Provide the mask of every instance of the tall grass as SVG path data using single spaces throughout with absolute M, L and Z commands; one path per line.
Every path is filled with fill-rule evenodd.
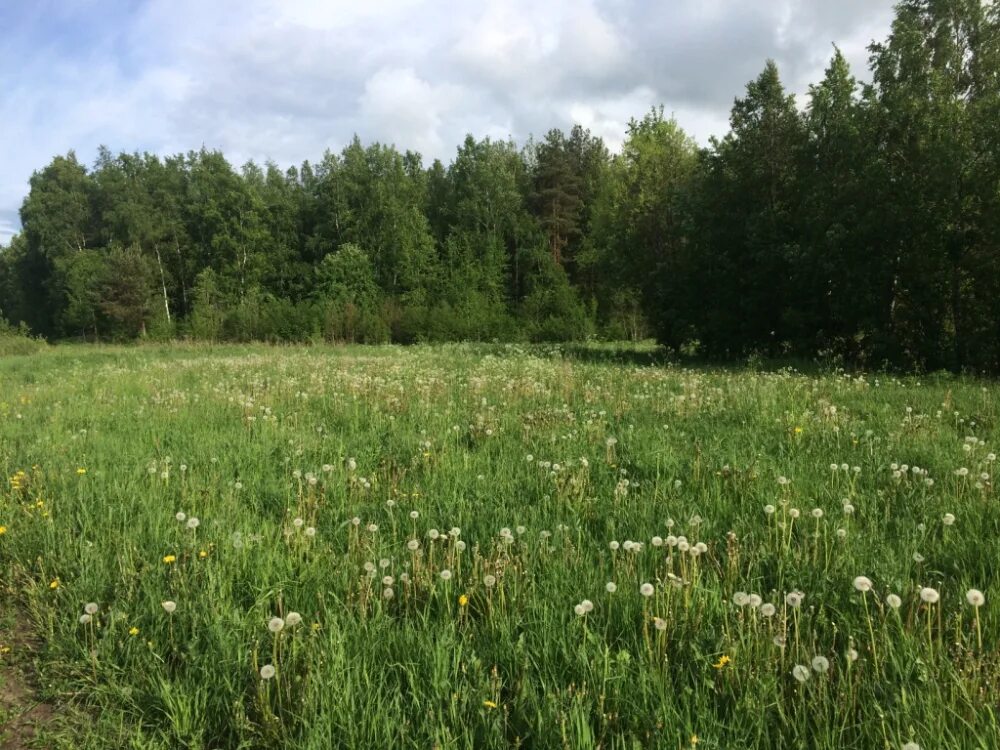
M 998 391 L 994 384 L 969 380 L 757 372 L 729 373 L 643 365 L 605 357 L 564 356 L 558 349 L 453 346 L 434 348 L 269 349 L 262 347 L 129 349 L 68 347 L 0 362 L 0 571 L 7 598 L 45 641 L 38 661 L 50 696 L 88 717 L 48 731 L 49 747 L 236 748 L 561 748 L 883 748 L 992 748 L 999 745 L 996 584 L 1000 569 L 1000 518 L 993 483 Z M 966 600 L 973 587 L 986 596 L 980 608 Z M 98 611 L 81 623 L 88 602 Z

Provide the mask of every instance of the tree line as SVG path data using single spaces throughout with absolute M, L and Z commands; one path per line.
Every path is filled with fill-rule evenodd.
M 466 138 L 449 164 L 355 138 L 344 150 L 284 171 L 272 163 L 234 168 L 219 151 L 202 150 L 168 157 L 101 150 L 90 169 L 69 152 L 35 173 L 21 209 L 22 230 L 0 254 L 0 315 L 47 337 L 99 340 L 182 336 L 213 340 L 337 341 L 546 340 L 655 337 L 673 348 L 719 357 L 823 354 L 866 365 L 1000 371 L 1000 7 L 985 0 L 905 0 L 898 4 L 889 37 L 870 46 L 870 83 L 858 83 L 839 49 L 799 111 L 771 61 L 733 104 L 728 135 L 701 148 L 658 108 L 630 122 L 620 154 L 585 129 L 554 130 L 520 148 L 512 141 Z

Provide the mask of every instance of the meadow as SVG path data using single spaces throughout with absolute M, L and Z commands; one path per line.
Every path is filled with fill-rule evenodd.
M 0 524 L 0 675 L 30 674 L 36 698 L 53 707 L 53 716 L 27 741 L 53 748 L 739 748 L 998 748 L 1000 519 L 994 482 L 1000 391 L 993 382 L 953 377 L 693 367 L 661 363 L 644 350 L 499 346 L 293 348 L 172 346 L 127 348 L 66 346 L 0 359 Z M 24 706 L 6 705 L 8 728 Z

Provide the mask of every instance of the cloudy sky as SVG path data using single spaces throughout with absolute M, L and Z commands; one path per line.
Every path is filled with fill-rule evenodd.
M 448 161 L 465 133 L 522 140 L 578 121 L 617 148 L 628 120 L 661 103 L 700 142 L 726 131 L 731 102 L 771 56 L 778 62 L 787 86 L 799 94 L 820 77 L 836 41 L 862 76 L 869 42 L 887 35 L 893 0 L 435 0 L 0 0 L 0 229 L 0 243 L 18 228 L 17 213 L 31 173 L 70 148 L 90 164 L 100 143 L 117 150 L 173 153 L 203 146 L 222 149 L 232 162 L 273 159 L 283 166 L 318 158 L 327 147 L 338 151 L 356 131 L 363 139 L 385 141 Z

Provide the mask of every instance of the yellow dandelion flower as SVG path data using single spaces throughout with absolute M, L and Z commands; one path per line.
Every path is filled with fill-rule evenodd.
M 134 637 L 138 635 L 140 631 L 138 627 L 133 626 L 129 630 L 129 635 Z
M 50 582 L 49 587 L 51 590 L 55 590 L 59 588 L 60 586 L 60 582 L 58 578 L 55 578 Z
M 83 475 L 87 472 L 86 468 L 80 467 L 79 466 L 76 470 L 76 474 L 79 475 Z
M 208 556 L 208 552 L 205 550 L 201 550 L 198 555 L 200 559 L 206 559 Z
M 8 528 L 4 525 L 0 525 L 0 535 L 2 535 L 6 533 Z
M 0 655 L 2 655 L 7 654 L 11 652 L 11 647 L 9 646 L 4 645 L 0 645 Z
M 716 663 L 712 665 L 715 669 L 721 670 L 731 662 L 731 658 L 727 655 L 722 655 Z
M 691 747 L 695 747 L 698 744 L 699 740 L 698 736 L 695 734 L 693 734 L 690 739 L 690 743 Z
M 176 562 L 176 556 L 172 554 L 169 554 L 162 557 L 163 563 L 168 564 L 168 565 Z
M 314 632 L 320 631 L 321 627 L 320 623 L 316 622 L 315 622 L 311 624 L 311 630 Z
M 460 607 L 466 607 L 469 601 L 469 597 L 465 594 L 461 594 L 458 599 L 458 603 Z
M 798 435 L 802 433 L 803 432 L 803 428 L 797 425 L 794 429 L 794 433 Z
M 496 703 L 492 701 L 488 700 L 484 700 L 483 702 L 483 706 L 490 709 L 495 709 L 498 707 Z

